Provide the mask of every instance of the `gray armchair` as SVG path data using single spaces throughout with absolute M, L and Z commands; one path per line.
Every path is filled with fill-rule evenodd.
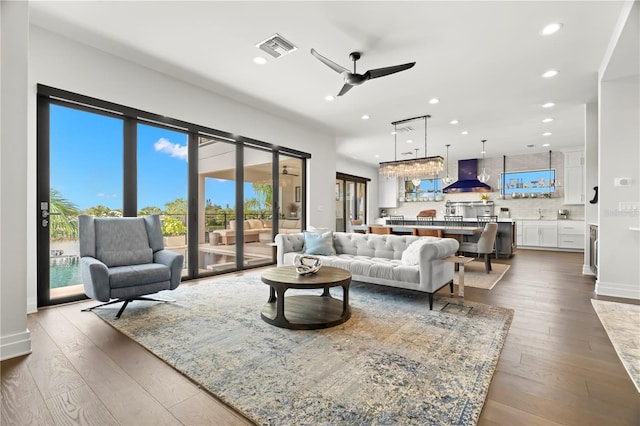
M 119 318 L 129 302 L 136 300 L 147 300 L 165 302 L 170 301 L 142 297 L 163 290 L 173 290 L 180 284 L 181 274 L 184 260 L 183 255 L 165 250 L 159 217 L 155 215 L 138 218 L 96 218 L 82 214 L 79 218 L 79 233 L 82 280 L 86 294 L 92 298 L 105 303 L 82 310 L 89 311 L 99 307 L 120 302 L 125 302 L 115 317 Z
M 484 255 L 485 269 L 486 273 L 490 273 L 491 270 L 490 255 L 493 251 L 494 246 L 497 233 L 498 225 L 496 222 L 490 222 L 485 225 L 483 232 L 477 242 L 464 242 L 460 244 L 459 252 L 470 252 Z

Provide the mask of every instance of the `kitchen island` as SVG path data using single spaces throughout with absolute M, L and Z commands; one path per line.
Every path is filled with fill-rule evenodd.
M 516 223 L 513 219 L 505 218 L 498 218 L 498 232 L 496 238 L 496 248 L 498 257 L 511 257 L 516 249 Z M 397 234 L 406 234 L 410 235 L 415 227 L 426 224 L 424 222 L 420 222 L 416 219 L 404 219 L 400 225 L 395 221 L 389 224 L 389 218 L 385 218 L 385 225 L 392 226 L 392 233 Z M 474 228 L 478 226 L 477 218 L 463 218 L 462 223 L 462 227 Z M 446 228 L 446 223 L 444 219 L 435 217 L 430 225 L 437 227 Z M 472 236 L 467 236 L 468 241 L 476 241 L 479 237 L 477 234 Z

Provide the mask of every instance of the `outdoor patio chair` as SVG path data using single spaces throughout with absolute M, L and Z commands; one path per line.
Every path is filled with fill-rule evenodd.
M 82 214 L 79 218 L 79 234 L 82 280 L 86 294 L 91 298 L 105 303 L 82 310 L 89 311 L 102 306 L 123 302 L 122 306 L 117 314 L 116 319 L 120 317 L 127 305 L 134 300 L 168 302 L 172 301 L 143 297 L 164 290 L 173 290 L 179 286 L 184 259 L 183 255 L 164 249 L 164 245 L 159 216 L 155 215 L 138 218 L 96 218 Z

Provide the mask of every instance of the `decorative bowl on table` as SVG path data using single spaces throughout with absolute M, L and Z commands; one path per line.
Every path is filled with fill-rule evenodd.
M 322 266 L 320 260 L 317 256 L 303 255 L 297 255 L 294 259 L 294 264 L 296 271 L 298 275 L 309 275 L 314 274 L 318 272 Z

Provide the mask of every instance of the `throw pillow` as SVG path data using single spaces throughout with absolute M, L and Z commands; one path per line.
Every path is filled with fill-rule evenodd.
M 304 240 L 305 254 L 316 255 L 321 255 L 332 256 L 336 254 L 333 242 L 333 236 L 331 231 L 324 233 L 316 233 L 304 231 Z
M 419 263 L 420 250 L 423 245 L 428 243 L 431 241 L 427 238 L 420 238 L 409 245 L 403 252 L 401 258 L 401 262 L 407 265 L 418 265 Z

